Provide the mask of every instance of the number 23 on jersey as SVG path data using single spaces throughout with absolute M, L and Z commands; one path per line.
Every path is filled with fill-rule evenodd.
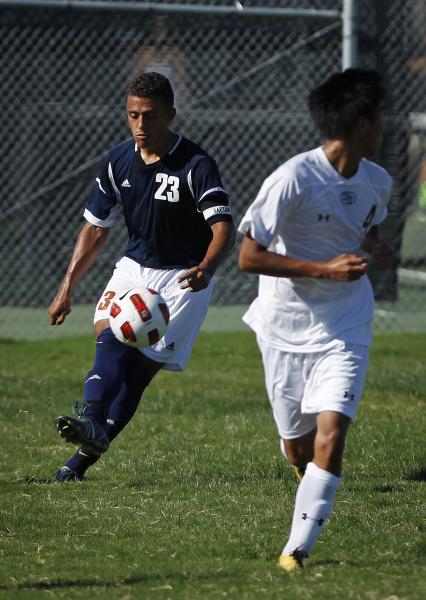
M 156 176 L 155 181 L 160 184 L 157 189 L 155 193 L 155 199 L 161 200 L 165 200 L 174 203 L 179 201 L 179 178 L 176 176 L 168 175 L 164 173 L 157 173 Z

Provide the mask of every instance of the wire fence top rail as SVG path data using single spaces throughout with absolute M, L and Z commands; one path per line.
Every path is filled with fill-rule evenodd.
M 256 17 L 310 18 L 319 19 L 332 19 L 341 17 L 340 11 L 331 9 L 297 8 L 249 7 L 245 7 L 238 2 L 231 5 L 213 5 L 179 4 L 148 2 L 144 3 L 134 2 L 125 2 L 109 0 L 94 2 L 90 0 L 0 0 L 0 6 L 15 8 L 40 8 L 90 10 L 101 12 L 102 11 L 145 12 L 157 13 L 202 14 Z

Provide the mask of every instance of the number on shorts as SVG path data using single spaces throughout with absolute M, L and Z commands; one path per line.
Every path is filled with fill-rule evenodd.
M 102 300 L 99 304 L 97 310 L 106 310 L 108 307 L 111 301 L 114 297 L 116 295 L 116 291 L 107 291 L 104 295 Z

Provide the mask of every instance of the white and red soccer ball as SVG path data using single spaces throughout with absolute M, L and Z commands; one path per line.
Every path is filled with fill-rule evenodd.
M 160 294 L 150 289 L 138 287 L 128 291 L 121 297 L 113 301 L 110 311 L 110 326 L 116 338 L 121 342 L 127 345 L 138 348 L 152 345 L 158 342 L 165 334 L 169 320 L 169 311 L 166 303 Z

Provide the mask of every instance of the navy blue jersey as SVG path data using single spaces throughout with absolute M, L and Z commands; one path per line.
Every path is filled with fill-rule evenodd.
M 212 237 L 211 224 L 220 220 L 231 220 L 231 210 L 215 161 L 197 145 L 180 135 L 175 145 L 164 157 L 152 164 L 145 164 L 133 138 L 111 148 L 103 162 L 97 183 L 87 204 L 84 215 L 89 222 L 100 227 L 111 227 L 117 220 L 122 209 L 129 236 L 128 244 L 125 255 L 145 266 L 153 268 L 169 268 L 190 267 L 199 263 L 204 257 Z

